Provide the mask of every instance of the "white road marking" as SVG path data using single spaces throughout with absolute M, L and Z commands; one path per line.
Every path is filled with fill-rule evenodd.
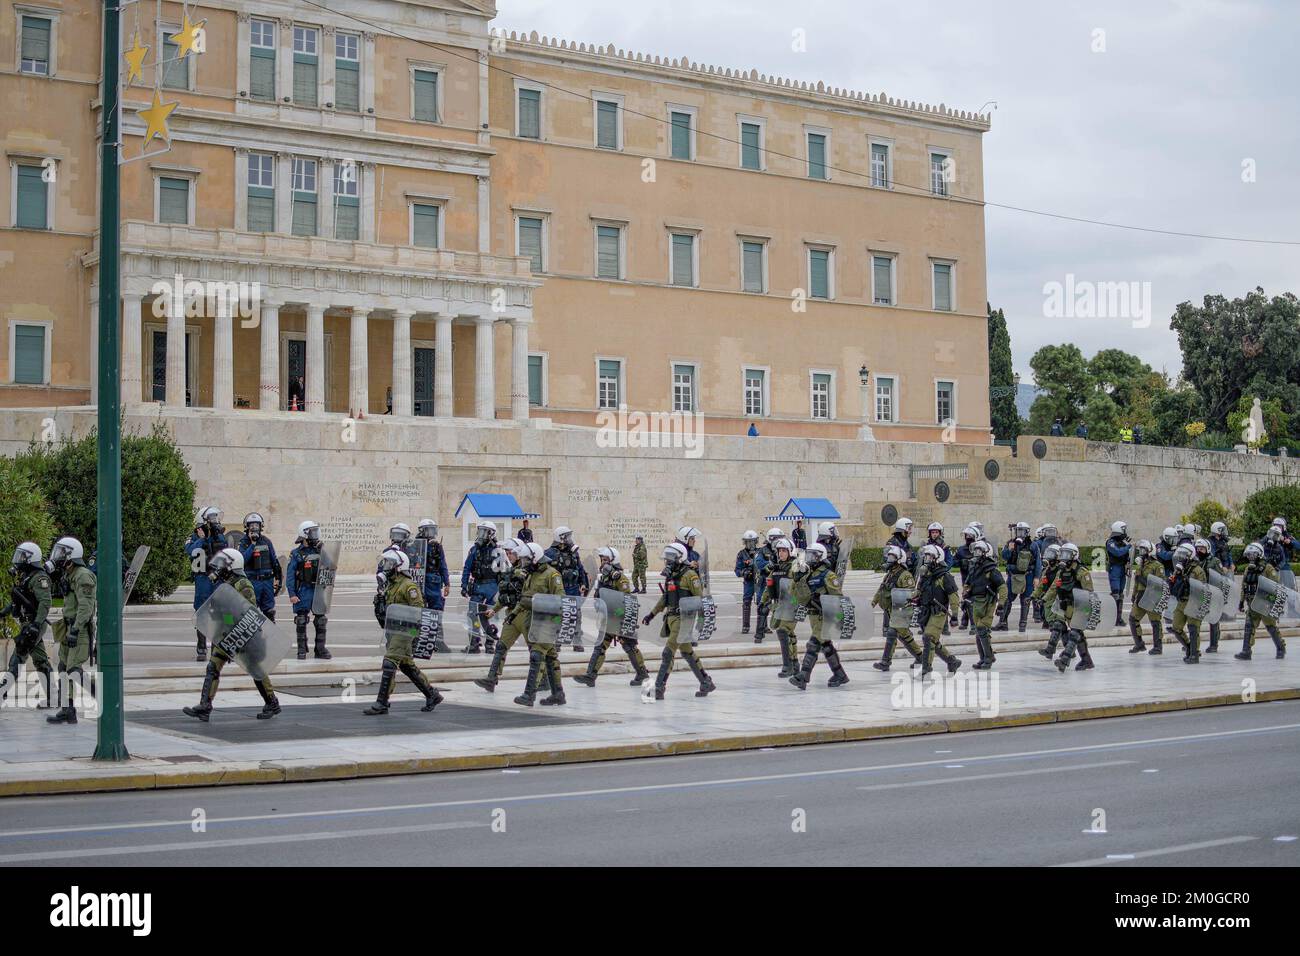
M 1134 761 L 1121 760 L 1105 762 L 1046 768 L 1039 768 L 1027 770 L 927 779 L 915 781 L 860 786 L 855 789 L 862 791 L 880 791 L 913 787 L 958 784 L 964 784 L 975 781 L 1029 776 L 1071 771 L 1093 769 L 1130 764 Z
M 1239 836 L 1186 844 L 1128 854 L 1112 854 L 1105 857 L 1055 865 L 1062 867 L 1086 867 L 1103 865 L 1114 860 L 1127 860 L 1148 858 L 1255 841 L 1257 836 Z
M 1293 835 L 1282 835 L 1275 838 L 1274 842 L 1293 842 L 1297 840 L 1297 837 Z

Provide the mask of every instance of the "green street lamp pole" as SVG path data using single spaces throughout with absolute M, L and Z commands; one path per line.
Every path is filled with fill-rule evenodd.
M 123 702 L 122 631 L 121 420 L 119 338 L 120 278 L 119 243 L 119 110 L 120 28 L 119 0 L 104 0 L 103 76 L 102 80 L 101 201 L 98 272 L 99 281 L 97 481 L 98 617 L 100 718 L 94 759 L 121 761 L 130 758 L 125 743 Z

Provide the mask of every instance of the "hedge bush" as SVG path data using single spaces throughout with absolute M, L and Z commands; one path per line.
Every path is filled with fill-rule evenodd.
M 8 604 L 13 581 L 10 559 L 17 545 L 25 541 L 32 541 L 41 546 L 44 555 L 48 558 L 48 546 L 53 538 L 55 527 L 47 512 L 47 505 L 36 483 L 16 460 L 0 457 L 0 548 L 4 549 L 0 557 L 0 608 Z M 16 633 L 13 618 L 0 619 L 0 639 Z
M 1241 509 L 1240 533 L 1244 541 L 1255 541 L 1263 537 L 1274 518 L 1280 516 L 1285 517 L 1294 535 L 1300 523 L 1300 484 L 1284 484 L 1261 489 L 1247 498 Z
M 148 435 L 125 435 L 122 444 L 122 511 L 124 567 L 140 544 L 152 549 L 133 590 L 133 602 L 152 602 L 171 593 L 188 578 L 189 567 L 181 547 L 192 531 L 195 487 L 189 469 L 166 428 L 157 422 Z M 79 439 L 64 441 L 57 445 L 35 445 L 19 457 L 17 468 L 36 479 L 48 505 L 49 517 L 58 534 L 78 537 L 88 554 L 97 547 L 97 436 L 94 430 Z

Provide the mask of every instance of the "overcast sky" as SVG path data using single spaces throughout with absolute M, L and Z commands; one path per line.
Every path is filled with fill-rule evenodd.
M 1300 241 L 1300 105 L 1296 69 L 1300 40 L 1300 3 L 1295 0 L 1091 0 L 890 0 L 664 0 L 612 3 L 605 0 L 499 0 L 497 26 L 711 63 L 972 110 L 993 99 L 992 129 L 984 138 L 985 200 L 1079 217 L 1185 232 Z M 1260 284 L 1270 294 L 1300 291 L 1300 245 L 1274 246 L 1164 236 L 1075 223 L 990 207 L 986 210 L 989 298 L 1009 320 L 1016 369 L 1030 382 L 1029 358 L 1041 345 L 1073 341 L 1088 355 L 1103 347 L 1120 347 L 1176 375 L 1182 359 L 1168 320 L 1176 304 L 1217 292 L 1233 298 Z M 1133 318 L 1045 318 L 1045 283 L 1066 283 L 1067 273 L 1084 282 L 1150 282 L 1151 327 L 1135 329 Z M 806 53 L 792 50 L 793 30 L 806 30 Z M 1243 161 L 1253 159 L 1255 182 L 1243 182 Z

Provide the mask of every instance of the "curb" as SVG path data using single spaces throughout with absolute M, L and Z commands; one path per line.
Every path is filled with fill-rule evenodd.
M 969 717 L 871 725 L 623 743 L 549 750 L 511 750 L 490 754 L 362 760 L 308 758 L 235 763 L 208 767 L 136 767 L 119 770 L 101 769 L 87 763 L 84 773 L 71 768 L 38 778 L 0 780 L 0 797 L 92 793 L 319 781 L 579 763 L 746 750 L 998 729 L 1287 700 L 1300 700 L 1300 687 L 1259 692 L 1253 701 L 1244 700 L 1237 693 L 1133 703 L 1025 712 L 986 717 Z

